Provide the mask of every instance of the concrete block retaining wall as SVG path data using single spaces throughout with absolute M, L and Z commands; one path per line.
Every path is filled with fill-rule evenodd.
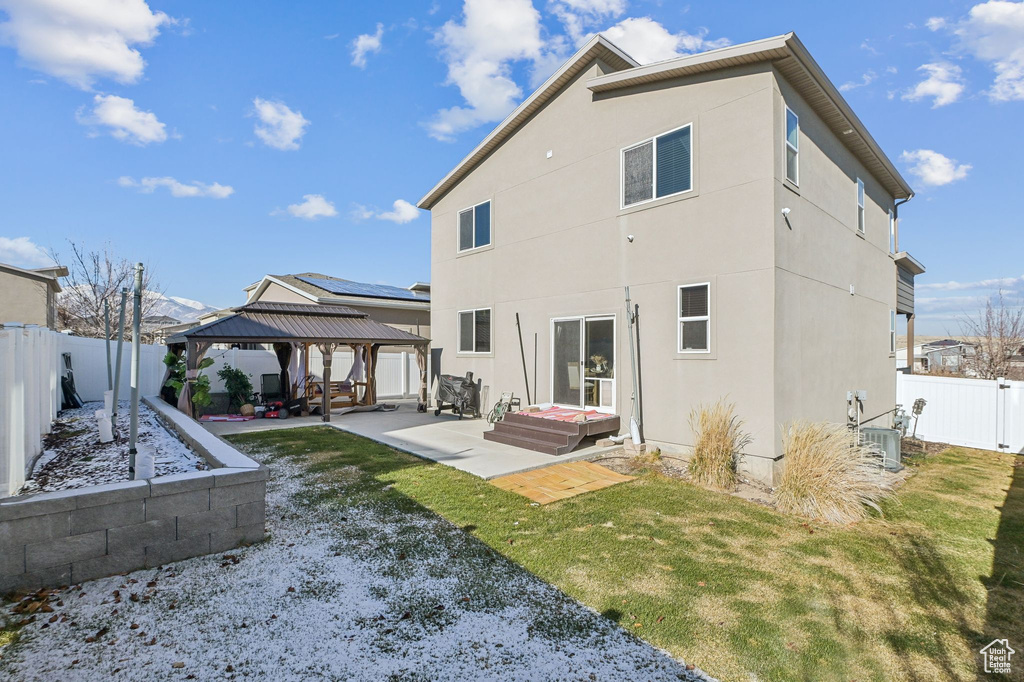
M 145 399 L 167 426 L 210 462 L 211 470 L 187 473 L 0 500 L 0 594 L 70 584 L 231 549 L 242 544 L 262 540 L 265 535 L 265 501 L 267 470 L 158 399 Z

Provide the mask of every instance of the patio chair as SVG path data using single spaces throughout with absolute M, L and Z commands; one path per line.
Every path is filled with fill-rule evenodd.
M 260 380 L 260 400 L 265 404 L 272 401 L 285 399 L 280 380 L 280 374 L 262 374 Z

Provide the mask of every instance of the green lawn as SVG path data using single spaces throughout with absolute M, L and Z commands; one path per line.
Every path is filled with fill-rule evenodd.
M 885 516 L 843 529 L 805 523 L 757 505 L 648 472 L 632 482 L 541 507 L 469 475 L 330 428 L 314 427 L 232 437 L 237 445 L 307 462 L 310 479 L 308 495 L 322 499 L 332 494 L 332 481 L 346 481 L 345 497 L 375 504 L 382 510 L 422 506 L 444 517 L 506 556 L 644 638 L 723 679 L 762 680 L 821 679 L 975 679 L 981 670 L 977 650 L 996 637 L 1007 637 L 1021 651 L 1024 612 L 1024 465 L 1013 455 L 954 448 L 915 463 L 918 472 L 885 507 Z M 360 483 L 352 487 L 354 466 Z

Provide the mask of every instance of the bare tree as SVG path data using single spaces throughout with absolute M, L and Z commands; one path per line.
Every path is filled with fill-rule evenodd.
M 963 336 L 973 337 L 976 344 L 975 352 L 966 357 L 967 369 L 978 378 L 989 379 L 1013 376 L 1020 371 L 1015 365 L 1014 356 L 1019 356 L 1024 345 L 1024 308 L 1020 304 L 1014 305 L 1008 304 L 1001 289 L 994 300 L 989 297 L 984 308 L 974 316 L 966 315 L 959 320 Z
M 115 336 L 122 288 L 130 292 L 125 315 L 126 338 L 130 338 L 133 313 L 131 294 L 134 288 L 134 263 L 113 253 L 109 243 L 105 244 L 101 250 L 88 250 L 82 245 L 69 239 L 71 254 L 70 262 L 63 263 L 70 270 L 57 301 L 58 326 L 81 336 L 102 338 L 104 334 L 104 301 L 109 302 L 111 313 L 111 334 Z M 146 318 L 159 296 L 151 272 L 146 267 L 143 277 L 142 317 Z M 56 262 L 61 262 L 59 254 L 53 251 L 52 256 Z

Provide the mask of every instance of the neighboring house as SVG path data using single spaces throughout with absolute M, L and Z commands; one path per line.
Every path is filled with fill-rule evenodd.
M 914 346 L 914 373 L 932 373 L 969 375 L 972 371 L 970 367 L 970 361 L 977 351 L 976 345 L 970 343 L 951 339 L 944 339 Z M 907 351 L 905 347 L 897 350 L 896 359 L 896 366 L 898 370 L 905 370 L 907 366 Z
M 630 416 L 632 380 L 625 286 L 639 309 L 640 388 L 645 437 L 667 449 L 684 449 L 694 441 L 687 417 L 694 408 L 723 398 L 733 402 L 752 440 L 741 467 L 753 477 L 772 483 L 780 472 L 782 426 L 798 419 L 847 421 L 847 391 L 866 390 L 865 415 L 884 413 L 895 404 L 896 314 L 913 314 L 897 304 L 897 262 L 910 263 L 898 246 L 897 206 L 914 193 L 794 34 L 787 35 L 641 66 L 600 35 L 590 40 L 417 204 L 432 211 L 432 287 L 431 332 L 435 370 L 461 375 L 470 370 L 488 388 L 491 402 L 504 390 L 525 397 L 524 363 L 533 400 Z M 521 358 L 516 316 L 521 322 L 525 361 Z
M 385 285 L 360 283 L 317 273 L 301 273 L 290 275 L 266 275 L 259 281 L 245 288 L 248 302 L 261 301 L 332 305 L 343 305 L 368 314 L 371 319 L 419 336 L 430 338 L 430 284 L 418 282 L 407 288 Z
M 57 295 L 61 290 L 58 278 L 68 276 L 69 272 L 66 267 L 57 265 L 48 268 L 26 269 L 0 263 L 0 292 L 4 293 L 0 299 L 0 323 L 13 322 L 43 326 L 56 330 L 57 318 L 56 307 Z

